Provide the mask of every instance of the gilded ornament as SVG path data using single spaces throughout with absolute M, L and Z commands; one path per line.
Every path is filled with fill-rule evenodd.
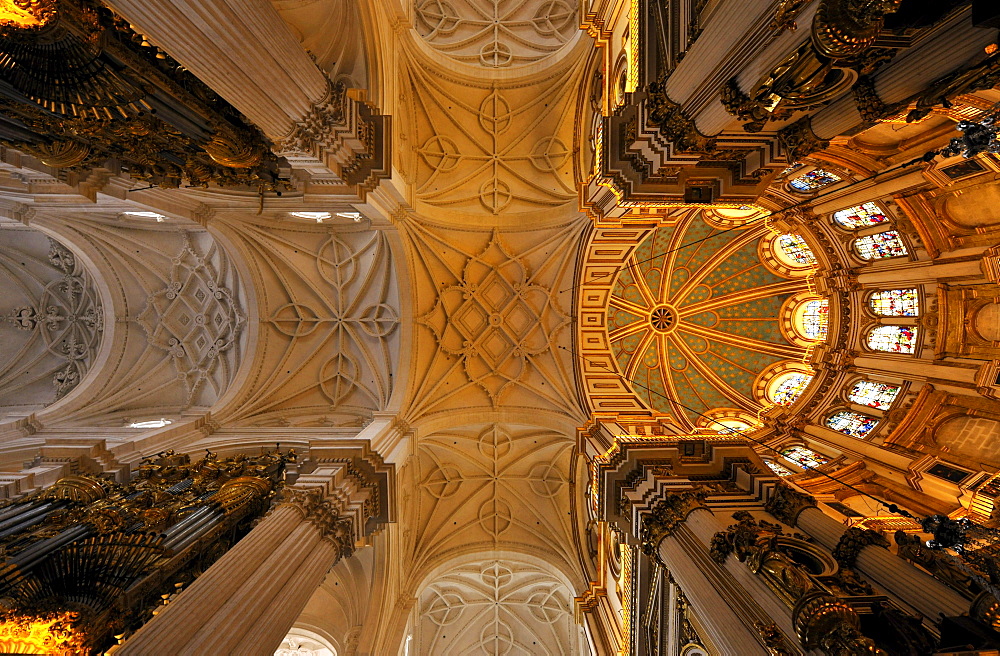
M 793 609 L 792 621 L 802 645 L 805 649 L 818 649 L 827 654 L 842 656 L 858 656 L 866 654 L 881 656 L 888 656 L 885 652 L 877 647 L 871 639 L 863 635 L 860 630 L 860 620 L 855 610 L 836 597 L 817 589 L 808 593 L 799 600 Z
M 705 507 L 704 501 L 708 495 L 707 490 L 700 488 L 681 492 L 668 492 L 651 508 L 650 512 L 643 517 L 641 535 L 641 548 L 648 555 L 655 555 L 660 542 L 671 534 L 680 524 L 684 522 L 689 514 L 696 509 Z
M 829 140 L 819 138 L 812 130 L 810 116 L 805 116 L 778 132 L 778 137 L 784 146 L 789 161 L 799 160 L 815 152 L 829 147 Z
M 679 105 L 670 100 L 666 92 L 666 80 L 662 79 L 649 85 L 647 104 L 649 120 L 656 126 L 665 138 L 673 143 L 674 149 L 678 152 L 698 152 L 703 153 L 712 152 L 715 148 L 716 139 L 705 136 L 698 131 L 693 120 L 686 116 Z
M 811 496 L 782 481 L 779 481 L 772 495 L 765 504 L 765 510 L 780 521 L 789 526 L 796 526 L 798 515 L 807 508 L 817 506 L 816 500 Z
M 946 107 L 950 105 L 951 100 L 961 95 L 985 89 L 990 89 L 1000 83 L 1000 51 L 979 63 L 964 70 L 954 72 L 937 80 L 924 91 L 917 96 L 915 108 L 909 112 L 906 119 L 908 123 L 918 121 L 930 114 L 934 107 L 941 105 Z
M 846 568 L 853 567 L 859 554 L 865 547 L 874 546 L 889 548 L 889 542 L 879 533 L 870 529 L 851 527 L 842 534 L 832 552 L 833 556 L 841 566 Z

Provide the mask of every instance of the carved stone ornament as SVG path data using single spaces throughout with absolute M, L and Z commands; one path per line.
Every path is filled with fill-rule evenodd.
M 897 113 L 901 108 L 898 103 L 889 105 L 880 98 L 875 89 L 874 81 L 869 76 L 860 76 L 852 88 L 858 111 L 864 121 L 873 123 Z
M 832 552 L 833 556 L 842 567 L 853 567 L 860 552 L 867 546 L 877 546 L 885 548 L 889 548 L 889 542 L 879 533 L 874 530 L 852 527 L 841 536 Z
M 761 131 L 769 120 L 784 120 L 791 117 L 791 111 L 780 110 L 772 112 L 762 103 L 751 98 L 740 89 L 736 78 L 732 78 L 721 90 L 722 97 L 721 102 L 730 114 L 737 117 L 743 124 L 743 128 L 746 132 L 753 133 Z
M 693 510 L 706 507 L 704 501 L 708 494 L 707 490 L 699 488 L 682 492 L 669 492 L 658 502 L 653 506 L 649 514 L 642 519 L 641 544 L 643 552 L 650 556 L 655 555 L 660 541 L 671 534 L 682 523 Z
M 769 26 L 771 30 L 783 30 L 788 29 L 793 30 L 797 29 L 797 24 L 795 20 L 802 9 L 808 2 L 808 0 L 781 0 L 781 1 Z
M 669 98 L 666 92 L 666 80 L 662 79 L 649 85 L 647 103 L 649 119 L 658 127 L 664 138 L 672 142 L 674 150 L 678 152 L 707 153 L 715 150 L 715 139 L 706 136 L 699 132 L 694 121 L 684 114 L 680 106 Z
M 332 541 L 337 547 L 337 551 L 341 557 L 347 557 L 354 553 L 354 533 L 351 519 L 342 517 L 337 514 L 335 505 L 328 500 L 324 500 L 322 491 L 318 489 L 307 490 L 292 488 L 285 488 L 281 493 L 281 500 L 279 505 L 289 505 L 294 507 L 303 514 L 303 519 L 317 527 L 320 531 L 323 538 Z
M 328 87 L 324 96 L 313 104 L 308 112 L 296 123 L 291 132 L 276 143 L 273 150 L 277 153 L 302 153 L 317 157 L 324 148 L 330 146 L 329 139 L 345 121 L 347 97 L 345 83 L 327 80 Z
M 785 147 L 790 162 L 799 160 L 813 153 L 829 147 L 829 140 L 818 138 L 811 128 L 811 116 L 806 116 L 779 131 L 777 135 Z
M 756 627 L 768 651 L 771 656 L 791 656 L 797 652 L 790 646 L 784 634 L 778 629 L 777 625 L 772 623 L 767 625 L 761 624 Z
M 779 481 L 774 492 L 765 505 L 765 510 L 780 521 L 790 526 L 796 526 L 798 516 L 804 509 L 817 506 L 816 500 L 811 496 L 792 487 L 786 483 Z

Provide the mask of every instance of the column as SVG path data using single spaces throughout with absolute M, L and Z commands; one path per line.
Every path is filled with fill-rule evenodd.
M 870 287 L 887 285 L 898 286 L 912 286 L 916 284 L 932 283 L 941 280 L 963 278 L 981 278 L 983 274 L 978 258 L 965 261 L 944 262 L 935 264 L 929 261 L 923 262 L 906 262 L 899 266 L 873 267 L 859 273 L 857 279 L 859 284 L 865 287 Z
M 720 577 L 729 575 L 708 557 L 707 551 L 702 559 L 692 554 L 692 542 L 684 537 L 694 538 L 690 532 L 681 527 L 672 535 L 663 538 L 657 548 L 657 555 L 684 593 L 713 643 L 725 654 L 755 655 L 768 653 L 755 633 L 751 631 L 729 605 L 720 593 Z M 707 509 L 698 512 L 711 514 Z
M 259 126 L 272 139 L 283 137 L 327 92 L 327 79 L 309 57 L 271 3 L 266 0 L 174 0 L 153 2 L 149 0 L 114 0 L 111 6 L 150 39 Z
M 171 654 L 254 654 L 273 653 L 331 567 L 344 555 L 349 555 L 353 545 L 352 521 L 339 516 L 318 490 L 307 491 L 291 489 L 284 492 L 286 499 L 242 540 L 214 564 L 174 601 L 129 639 L 118 653 L 126 656 L 162 653 L 167 645 Z
M 948 616 L 957 616 L 968 611 L 970 602 L 954 590 L 877 544 L 871 544 L 861 547 L 857 554 L 854 567 L 919 612 L 934 620 L 942 613 Z M 815 539 L 823 546 L 832 551 L 836 549 L 848 528 L 827 515 L 815 506 L 815 499 L 788 486 L 780 486 L 767 504 L 768 511 L 782 522 L 800 529 Z

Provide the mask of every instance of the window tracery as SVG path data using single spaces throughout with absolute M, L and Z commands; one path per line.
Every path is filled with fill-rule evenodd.
M 817 299 L 806 302 L 801 318 L 801 331 L 803 335 L 810 339 L 820 341 L 825 340 L 828 334 L 829 324 L 829 299 Z
M 866 260 L 882 259 L 907 255 L 908 252 L 898 232 L 893 230 L 886 231 L 862 237 L 855 240 L 854 245 L 860 257 Z
M 782 450 L 780 454 L 788 460 L 806 468 L 817 468 L 829 462 L 829 459 L 804 446 L 794 446 Z
M 912 326 L 892 325 L 884 325 L 873 328 L 868 334 L 867 343 L 870 348 L 876 351 L 891 353 L 910 354 L 915 352 L 917 328 Z
M 888 409 L 896 399 L 900 391 L 900 386 L 865 380 L 854 383 L 848 398 L 855 403 L 882 410 Z
M 790 371 L 775 378 L 771 386 L 771 391 L 769 395 L 772 402 L 778 405 L 790 405 L 798 399 L 812 380 L 813 375 L 799 371 Z
M 816 264 L 817 260 L 814 254 L 804 239 L 800 235 L 794 234 L 783 234 L 778 236 L 776 242 L 779 252 L 788 263 L 795 266 L 811 266 Z
M 796 191 L 808 193 L 841 181 L 841 177 L 833 173 L 823 169 L 815 168 L 789 181 L 789 185 Z
M 826 422 L 827 426 L 837 431 L 850 436 L 858 438 L 865 438 L 879 422 L 877 418 L 852 411 L 846 410 L 835 413 L 828 418 Z
M 919 316 L 919 304 L 917 288 L 903 288 L 877 291 L 870 296 L 869 303 L 871 309 L 877 316 Z
M 840 226 L 851 230 L 885 223 L 889 221 L 889 218 L 875 202 L 867 202 L 862 204 L 834 212 L 833 217 L 834 221 Z

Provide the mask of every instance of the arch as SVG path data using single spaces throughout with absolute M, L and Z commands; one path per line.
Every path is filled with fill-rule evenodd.
M 850 402 L 880 410 L 888 410 L 898 397 L 902 386 L 870 380 L 858 380 L 851 387 L 846 396 Z
M 940 447 L 945 447 L 952 453 L 993 465 L 1000 463 L 1000 421 L 985 417 L 978 417 L 964 414 L 951 417 L 939 424 L 934 430 L 934 442 Z
M 337 651 L 329 641 L 315 631 L 293 626 L 283 640 L 273 656 L 337 656 Z
M 905 256 L 910 254 L 899 232 L 895 230 L 887 230 L 882 232 L 864 236 L 854 240 L 853 246 L 855 251 L 861 259 L 868 261 Z
M 771 469 L 774 474 L 780 477 L 786 477 L 794 475 L 795 472 L 773 460 L 765 459 L 764 461 L 770 470 Z
M 806 239 L 802 234 L 769 232 L 760 239 L 758 250 L 758 255 L 762 263 L 769 269 L 776 274 L 786 278 L 803 278 L 816 271 L 819 266 L 818 258 Z
M 861 439 L 866 438 L 879 423 L 879 418 L 849 410 L 841 410 L 830 415 L 826 420 L 826 426 L 844 434 Z
M 874 291 L 868 295 L 867 307 L 875 316 L 918 316 L 920 305 L 918 288 L 899 288 Z
M 761 425 L 759 419 L 754 415 L 745 411 L 732 408 L 718 408 L 705 413 L 696 421 L 696 429 L 710 433 L 727 434 L 749 432 L 757 429 Z
M 783 305 L 781 313 L 781 325 L 784 336 L 792 343 L 807 347 L 826 340 L 829 333 L 830 311 L 830 300 L 826 298 L 821 298 L 810 292 L 803 292 L 792 296 L 787 299 Z
M 894 325 L 879 325 L 868 331 L 866 342 L 867 347 L 874 351 L 902 354 L 912 354 L 916 351 L 918 328 L 914 326 Z
M 875 202 L 870 201 L 834 212 L 832 218 L 835 224 L 842 228 L 849 230 L 855 230 L 886 223 L 891 220 L 887 213 Z
M 814 371 L 800 362 L 786 361 L 775 364 L 762 372 L 755 383 L 754 394 L 757 401 L 762 405 L 791 405 L 799 399 L 812 381 L 815 375 Z

